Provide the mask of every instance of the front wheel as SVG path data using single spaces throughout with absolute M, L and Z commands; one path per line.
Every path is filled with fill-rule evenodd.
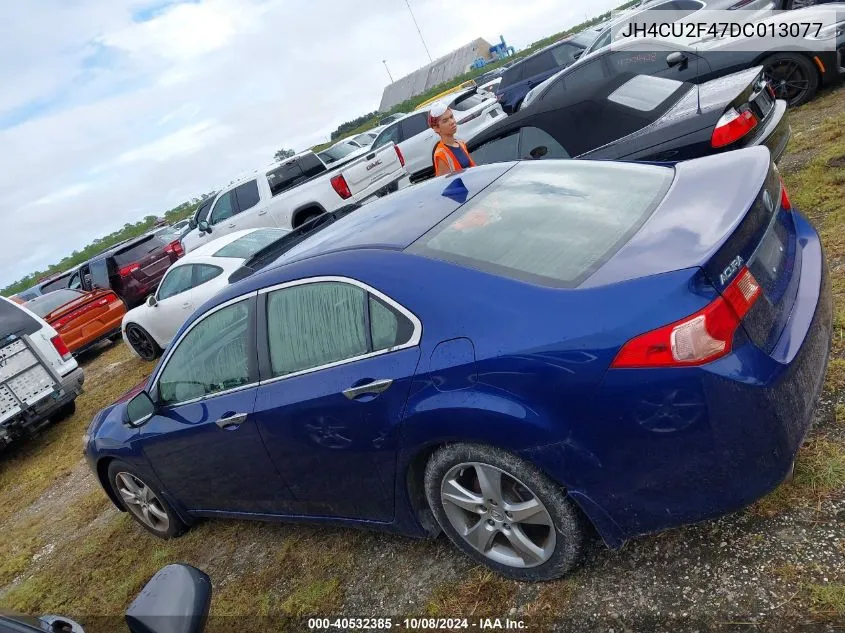
M 550 580 L 564 575 L 576 566 L 583 554 L 588 541 L 589 525 L 580 511 L 560 487 L 530 464 L 508 453 L 492 447 L 473 444 L 455 444 L 440 449 L 430 459 L 425 470 L 425 493 L 430 507 L 442 529 L 459 549 L 478 562 L 509 578 L 522 581 Z
M 108 473 L 109 481 L 115 494 L 120 498 L 134 520 L 147 530 L 160 538 L 167 539 L 177 537 L 186 530 L 186 526 L 160 494 L 125 462 L 115 460 L 109 464 Z
M 131 323 L 126 326 L 126 338 L 128 343 L 137 354 L 144 360 L 149 361 L 153 361 L 161 354 L 162 350 L 149 333 L 140 326 L 134 323 Z
M 764 74 L 769 80 L 775 93 L 776 98 L 785 100 L 790 108 L 804 104 L 814 97 L 819 87 L 819 75 L 811 61 L 802 55 L 791 53 L 777 53 L 768 57 L 761 62 Z

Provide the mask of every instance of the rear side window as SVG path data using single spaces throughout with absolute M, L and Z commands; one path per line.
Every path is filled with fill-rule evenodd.
M 427 114 L 418 114 L 404 119 L 400 124 L 402 127 L 402 139 L 405 140 L 422 133 L 428 129 Z
M 156 250 L 165 246 L 165 242 L 158 236 L 149 236 L 148 238 L 129 247 L 115 254 L 114 259 L 116 266 L 120 268 L 128 264 L 135 263 L 141 260 L 149 254 Z
M 575 61 L 577 52 L 578 53 L 584 49 L 568 43 L 555 48 L 550 51 L 557 67 L 562 67 L 570 65 Z
M 523 79 L 529 79 L 535 76 L 546 72 L 557 67 L 557 63 L 552 55 L 551 51 L 545 51 L 523 61 Z
M 471 201 L 409 247 L 407 251 L 506 277 L 543 285 L 567 288 L 576 287 L 614 254 L 645 221 L 663 198 L 671 183 L 674 172 L 671 168 L 626 163 L 611 165 L 573 161 L 540 162 L 519 164 L 486 192 Z
M 238 186 L 235 190 L 235 193 L 240 211 L 245 211 L 259 204 L 260 198 L 256 179 Z

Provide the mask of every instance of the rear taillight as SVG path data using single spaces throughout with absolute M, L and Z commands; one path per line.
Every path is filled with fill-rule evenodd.
M 712 147 L 719 148 L 732 144 L 742 138 L 757 126 L 759 121 L 756 116 L 751 110 L 746 108 L 741 111 L 731 107 L 718 121 L 712 134 L 711 143 Z
M 50 339 L 55 349 L 60 356 L 63 362 L 67 362 L 73 357 L 60 335 L 56 335 Z
M 401 166 L 404 167 L 405 165 L 405 160 L 403 155 L 398 145 L 394 145 L 395 150 Z
M 610 366 L 616 368 L 680 367 L 700 365 L 714 360 L 730 352 L 734 335 L 741 322 L 761 293 L 760 287 L 749 270 L 743 267 L 735 279 L 725 290 L 722 295 L 700 311 L 682 320 L 636 337 L 625 344 Z
M 791 211 L 792 207 L 791 202 L 788 196 L 787 190 L 783 181 L 780 177 L 781 191 L 780 201 L 781 205 L 781 209 L 785 211 Z
M 169 244 L 164 248 L 164 252 L 168 254 L 176 254 L 177 258 L 181 257 L 185 254 L 181 243 L 178 239 Z
M 338 195 L 344 200 L 350 198 L 352 194 L 346 181 L 343 175 L 338 175 L 333 177 L 330 181 L 332 186 Z
M 483 111 L 479 111 L 466 117 L 456 122 L 459 124 L 463 124 L 474 119 L 480 117 Z
M 119 275 L 123 278 L 128 277 L 134 272 L 141 269 L 140 265 L 136 263 L 122 267 L 119 271 Z

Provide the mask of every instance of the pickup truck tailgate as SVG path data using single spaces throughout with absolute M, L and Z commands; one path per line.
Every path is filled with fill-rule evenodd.
M 59 388 L 54 379 L 44 366 L 25 338 L 16 338 L 0 347 L 0 423 L 4 422 L 35 403 L 55 392 Z
M 343 168 L 341 172 L 348 185 L 353 197 L 357 198 L 361 194 L 367 192 L 373 188 L 377 189 L 387 185 L 404 175 L 404 168 L 401 163 L 394 144 L 391 143 L 368 153 L 348 166 Z

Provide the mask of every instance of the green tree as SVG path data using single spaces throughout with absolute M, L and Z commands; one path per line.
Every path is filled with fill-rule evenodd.
M 282 161 L 295 155 L 295 151 L 291 149 L 280 149 L 275 153 L 274 158 L 277 161 Z

